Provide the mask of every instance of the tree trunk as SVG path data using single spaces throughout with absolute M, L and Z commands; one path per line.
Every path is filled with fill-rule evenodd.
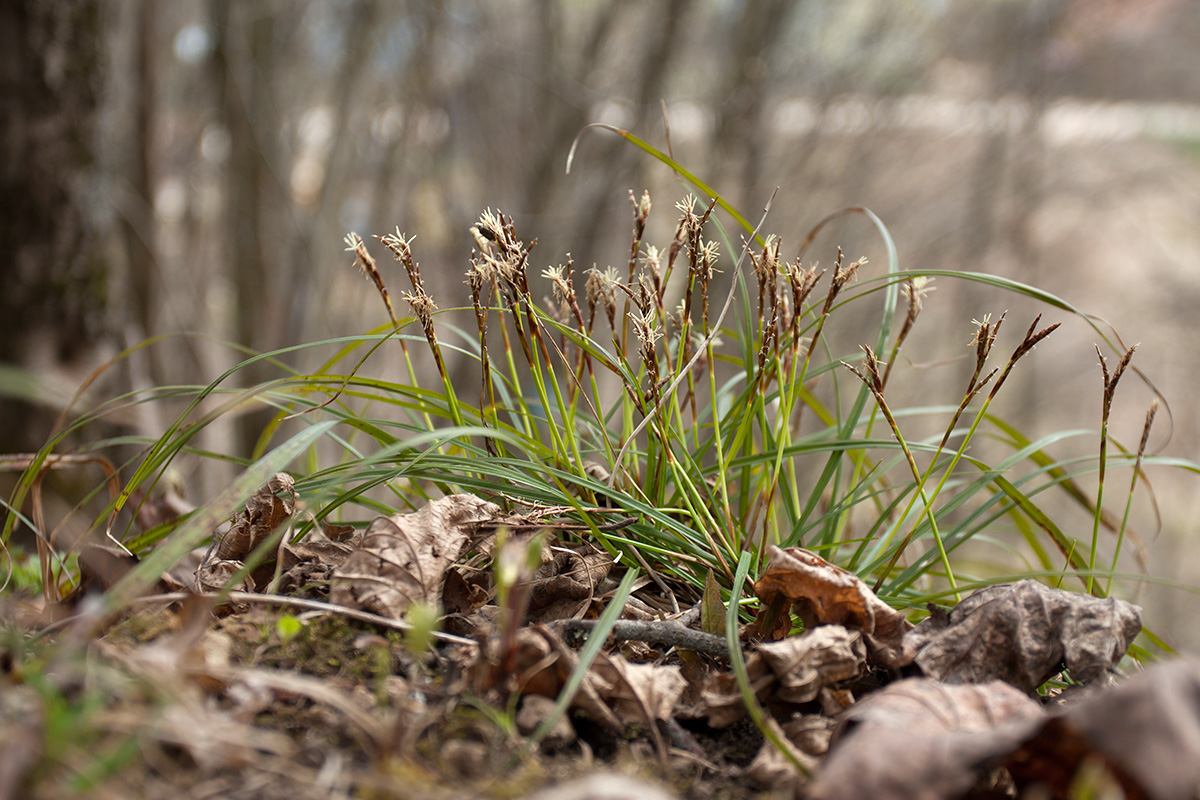
M 101 89 L 102 3 L 98 0 L 8 0 L 0 4 L 0 266 L 0 362 L 41 370 L 80 361 L 111 328 L 107 313 L 108 269 L 98 239 L 92 200 L 98 101 Z M 12 399 L 0 399 L 0 451 L 29 450 L 42 444 L 49 429 L 46 413 L 30 421 L 31 407 Z

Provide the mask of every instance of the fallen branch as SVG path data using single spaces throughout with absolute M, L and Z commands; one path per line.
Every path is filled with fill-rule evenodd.
M 610 634 L 615 641 L 634 641 L 668 646 L 703 653 L 728 660 L 729 653 L 725 638 L 687 628 L 673 621 L 651 621 L 619 620 L 614 625 Z M 562 636 L 567 643 L 576 645 L 584 641 L 595 626 L 595 622 L 588 620 L 566 620 L 561 623 Z

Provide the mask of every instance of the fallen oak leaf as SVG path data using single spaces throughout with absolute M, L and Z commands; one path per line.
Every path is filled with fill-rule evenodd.
M 480 657 L 470 669 L 473 690 L 480 695 L 496 690 L 502 694 L 538 695 L 556 700 L 580 664 L 577 655 L 550 626 L 535 624 L 518 630 L 515 635 L 510 658 L 502 659 L 496 651 L 499 641 L 498 637 L 485 642 Z M 571 706 L 617 735 L 623 733 L 625 727 L 599 694 L 604 684 L 593 670 L 589 670 L 571 701 Z
M 413 603 L 418 602 L 433 606 L 440 606 L 447 570 L 455 563 L 481 527 L 495 520 L 501 513 L 500 507 L 473 495 L 458 494 L 441 498 L 410 514 L 378 517 L 370 523 L 359 545 L 333 573 L 330 585 L 330 599 L 333 603 L 365 610 L 399 620 Z
M 243 559 L 293 514 L 297 497 L 294 480 L 289 474 L 280 472 L 276 474 L 248 500 L 243 511 L 239 513 L 227 533 L 217 539 L 215 559 L 233 561 Z
M 986 587 L 974 592 L 949 611 L 931 606 L 931 616 L 903 637 L 904 663 L 915 663 L 925 675 L 951 683 L 978 683 L 996 679 L 1003 680 L 1030 694 L 1065 665 L 1070 671 L 1072 679 L 1085 684 L 1100 678 L 1110 666 L 1118 662 L 1141 629 L 1140 608 L 1117 598 L 1102 599 L 1045 586 L 1033 580 L 1023 580 L 1016 583 Z
M 276 592 L 290 594 L 298 594 L 309 587 L 322 585 L 328 581 L 336 568 L 342 564 L 354 550 L 351 545 L 331 540 L 324 537 L 310 539 L 294 544 L 284 543 L 280 549 L 280 575 Z
M 778 642 L 761 644 L 756 650 L 775 674 L 780 687 L 775 694 L 777 700 L 798 704 L 813 701 L 822 687 L 857 678 L 865 670 L 866 650 L 861 633 L 848 630 L 840 626 L 829 625 L 816 628 L 799 637 L 792 637 Z
M 597 588 L 607 577 L 614 563 L 612 556 L 589 542 L 576 548 L 570 548 L 552 545 L 548 549 L 549 560 L 544 562 L 536 571 L 529 582 L 530 601 L 529 606 L 529 616 L 539 622 L 547 622 L 555 619 L 554 610 L 577 609 L 583 604 L 590 602 L 597 592 Z
M 617 717 L 626 723 L 643 723 L 652 726 L 655 720 L 666 720 L 671 718 L 686 686 L 686 681 L 679 666 L 651 664 L 632 664 L 618 654 L 608 655 L 601 653 L 591 669 L 604 684 L 598 688 L 600 696 L 611 704 Z
M 1040 705 L 1013 687 L 1001 681 L 971 685 L 947 685 L 925 678 L 909 678 L 891 684 L 849 709 L 839 722 L 830 750 L 804 795 L 815 800 L 856 800 L 863 797 L 878 800 L 947 800 L 965 795 L 994 766 L 1014 749 L 1043 717 Z
M 521 699 L 520 706 L 514 720 L 517 730 L 523 735 L 532 736 L 546 720 L 555 717 L 541 743 L 543 747 L 549 750 L 557 750 L 575 741 L 577 734 L 567 715 L 556 716 L 555 701 L 551 698 L 535 694 L 527 694 Z
M 770 564 L 753 587 L 764 609 L 778 608 L 787 603 L 808 630 L 820 625 L 835 624 L 862 633 L 874 660 L 885 666 L 894 666 L 898 662 L 904 634 L 913 627 L 900 613 L 886 604 L 857 576 L 832 564 L 814 553 L 800 548 L 781 549 L 773 546 L 768 548 Z
M 766 722 L 775 732 L 783 747 L 789 751 L 786 756 L 780 747 L 771 741 L 764 741 L 757 754 L 745 771 L 746 777 L 759 786 L 772 789 L 772 796 L 805 798 L 804 787 L 808 782 L 808 777 L 800 772 L 793 759 L 803 765 L 810 775 L 817 769 L 818 761 L 814 756 L 796 745 L 787 735 L 787 730 L 774 719 L 769 717 Z
M 1152 665 L 1143 673 L 1113 688 L 1100 691 L 1044 721 L 1005 762 L 1019 788 L 1039 784 L 1048 788 L 1054 797 L 1068 796 L 1080 769 L 1090 764 L 1103 766 L 1128 798 L 1186 799 L 1200 796 L 1200 661 L 1195 659 Z
M 247 501 L 242 511 L 234 518 L 228 531 L 222 535 L 214 534 L 214 544 L 205 555 L 195 573 L 195 584 L 186 586 L 201 592 L 229 589 L 255 591 L 258 582 L 253 575 L 247 573 L 237 585 L 230 585 L 231 579 L 245 567 L 244 559 L 263 543 L 269 536 L 289 519 L 294 512 L 297 496 L 293 477 L 283 472 L 276 474 Z
M 747 669 L 756 697 L 761 701 L 775 700 L 781 702 L 799 704 L 813 701 L 824 687 L 858 677 L 865 668 L 866 650 L 862 633 L 835 624 L 813 629 L 800 636 L 787 638 L 778 642 L 760 644 L 747 661 Z M 727 726 L 746 715 L 744 702 L 733 675 L 723 674 L 714 677 L 702 694 L 710 726 L 719 728 Z

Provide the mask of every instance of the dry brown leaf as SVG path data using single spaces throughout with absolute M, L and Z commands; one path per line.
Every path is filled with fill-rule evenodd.
M 762 701 L 774 700 L 790 703 L 804 703 L 815 700 L 822 688 L 859 676 L 865 667 L 866 651 L 862 634 L 837 625 L 829 625 L 816 628 L 800 636 L 788 638 L 778 642 L 760 644 L 746 662 L 751 684 L 757 698 Z M 746 716 L 743 700 L 733 674 L 722 674 L 714 677 L 702 693 L 709 724 L 718 728 L 725 727 Z
M 787 739 L 800 751 L 810 756 L 822 756 L 828 752 L 836 722 L 833 718 L 818 714 L 798 714 L 782 726 Z
M 768 718 L 765 723 L 772 728 L 774 732 L 789 752 L 785 754 L 771 741 L 764 741 L 755 757 L 746 770 L 747 777 L 759 786 L 772 788 L 772 796 L 793 796 L 798 798 L 804 796 L 803 788 L 809 779 L 797 769 L 793 759 L 803 765 L 810 774 L 817 768 L 817 759 L 794 746 L 776 720 Z
M 1102 676 L 1109 667 L 1119 661 L 1141 629 L 1140 608 L 1116 598 L 1100 599 L 1069 591 L 1052 589 L 1030 579 L 1015 583 L 986 587 L 972 594 L 949 611 L 933 608 L 931 616 L 904 637 L 905 662 L 915 662 L 925 675 L 951 683 L 976 683 L 1000 678 L 1030 694 L 1065 665 L 1073 679 L 1086 684 Z
M 746 717 L 745 704 L 739 689 L 736 677 L 731 673 L 720 673 L 710 677 L 701 692 L 701 705 L 710 727 L 717 728 L 724 728 Z M 748 674 L 750 686 L 756 697 L 762 700 L 776 684 L 776 677 L 762 658 L 752 655 L 747 661 L 746 667 Z
M 471 614 L 489 601 L 490 595 L 492 572 L 483 570 L 471 570 L 451 569 L 447 573 L 443 589 L 443 609 L 446 614 Z
M 481 525 L 494 521 L 500 514 L 499 506 L 472 495 L 459 494 L 437 499 L 415 513 L 377 518 L 371 522 L 359 546 L 332 575 L 330 590 L 331 602 L 368 611 L 395 619 L 401 618 L 412 603 L 419 602 L 437 606 L 441 604 L 442 589 L 448 568 L 455 563 Z
M 247 501 L 246 506 L 233 521 L 229 530 L 222 535 L 215 535 L 215 542 L 196 569 L 194 582 L 187 580 L 186 587 L 203 593 L 227 589 L 254 592 L 260 581 L 265 584 L 274 570 L 270 565 L 259 565 L 258 581 L 249 573 L 235 585 L 228 585 L 233 576 L 245 566 L 243 559 L 257 548 L 276 530 L 288 520 L 294 511 L 297 496 L 293 478 L 285 473 L 277 473 Z M 178 581 L 178 568 L 173 575 L 165 576 L 169 584 Z
M 558 546 L 550 548 L 550 560 L 537 569 L 530 583 L 530 615 L 543 623 L 558 618 L 542 613 L 556 605 L 577 607 L 581 602 L 590 601 L 595 594 L 598 586 L 608 575 L 613 565 L 613 559 L 609 554 L 594 545 L 586 543 L 574 549 Z
M 768 549 L 770 564 L 753 587 L 764 608 L 777 607 L 781 600 L 787 603 L 808 629 L 821 625 L 834 624 L 863 633 L 872 657 L 886 667 L 897 663 L 904 634 L 913 627 L 904 617 L 881 600 L 855 575 L 832 564 L 815 554 L 800 548 L 781 549 L 773 546 Z
M 229 531 L 219 538 L 215 552 L 215 559 L 230 561 L 240 560 L 249 554 L 292 515 L 297 497 L 293 478 L 286 473 L 277 473 L 247 501 L 245 508 L 235 519 Z
M 542 624 L 519 629 L 515 638 L 514 652 L 506 659 L 480 663 L 480 674 L 484 676 L 483 686 L 487 688 L 498 687 L 503 692 L 516 690 L 522 695 L 534 694 L 556 699 L 578 666 L 578 656 L 554 631 Z M 593 669 L 589 669 L 570 706 L 582 711 L 594 721 L 617 733 L 624 732 L 624 725 L 601 697 L 600 691 L 604 686 Z
M 325 537 L 331 541 L 339 543 L 350 543 L 356 535 L 356 530 L 353 525 L 330 523 L 326 521 L 321 521 L 321 530 Z
M 976 785 L 991 766 L 1007 755 L 1042 717 L 1040 705 L 1003 681 L 971 685 L 945 685 L 926 678 L 912 678 L 891 684 L 848 710 L 840 723 L 833 745 L 805 795 L 816 800 L 857 800 L 862 797 L 877 800 L 938 800 L 959 797 Z
M 866 650 L 861 633 L 834 625 L 817 627 L 803 635 L 760 645 L 756 650 L 778 679 L 779 685 L 773 696 L 780 701 L 792 703 L 805 703 L 814 699 L 822 687 L 859 677 L 865 668 Z
M 555 714 L 556 702 L 548 697 L 530 694 L 522 698 L 520 707 L 514 721 L 518 731 L 523 735 L 530 736 L 547 720 Z M 541 743 L 543 747 L 553 750 L 566 746 L 576 740 L 577 734 L 566 714 L 556 718 Z
M 1039 783 L 1047 786 L 1055 797 L 1066 797 L 1079 769 L 1090 763 L 1102 765 L 1120 784 L 1126 798 L 1191 799 L 1200 796 L 1200 661 L 1192 659 L 1152 666 L 1146 672 L 1114 688 L 1098 692 L 1077 705 L 1045 721 L 1006 762 L 1019 787 Z
M 298 595 L 303 594 L 302 589 L 313 585 L 322 586 L 329 581 L 335 571 L 349 556 L 354 550 L 351 545 L 323 538 L 316 538 L 293 544 L 284 544 L 281 550 L 280 577 L 276 592 L 281 594 Z
M 257 587 L 252 575 L 247 573 L 238 582 L 233 583 L 234 576 L 245 566 L 243 562 L 234 560 L 218 560 L 209 558 L 197 570 L 195 576 L 195 587 L 186 587 L 202 593 L 218 592 L 227 589 L 234 591 L 255 592 Z
M 598 691 L 601 697 L 610 703 L 617 717 L 624 723 L 636 723 L 653 724 L 654 720 L 666 720 L 671 718 L 686 686 L 686 682 L 679 667 L 653 664 L 631 664 L 619 655 L 600 654 L 591 670 L 601 681 Z

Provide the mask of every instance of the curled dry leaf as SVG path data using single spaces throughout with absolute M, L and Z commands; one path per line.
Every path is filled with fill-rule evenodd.
M 314 586 L 322 586 L 331 579 L 333 572 L 354 552 L 351 545 L 323 538 L 314 538 L 294 544 L 284 544 L 280 553 L 280 579 L 276 591 L 281 594 L 301 595 Z
M 375 518 L 368 527 L 360 545 L 333 574 L 329 596 L 333 603 L 362 609 L 399 620 L 412 603 L 420 602 L 439 607 L 447 569 L 455 563 L 481 526 L 496 519 L 501 513 L 499 506 L 472 495 L 460 494 L 441 498 L 410 514 Z
M 504 696 L 516 691 L 523 696 L 533 694 L 555 699 L 567 684 L 578 665 L 578 656 L 553 630 L 543 625 L 532 625 L 518 630 L 510 653 L 495 653 L 497 638 L 485 643 L 481 659 L 473 666 L 470 680 L 474 693 L 481 695 L 496 689 Z M 601 697 L 600 690 L 604 685 L 593 670 L 588 670 L 570 706 L 583 712 L 595 722 L 618 734 L 624 732 L 624 725 Z
M 787 735 L 786 729 L 781 728 L 775 719 L 769 717 L 765 723 L 772 729 L 789 752 L 785 755 L 772 741 L 764 741 L 755 757 L 746 770 L 746 776 L 757 785 L 772 789 L 772 796 L 786 796 L 804 797 L 803 788 L 807 781 L 806 776 L 801 774 L 793 761 L 799 762 L 811 774 L 817 767 L 817 758 L 796 747 Z
M 760 645 L 746 663 L 756 697 L 763 701 L 773 700 L 797 704 L 813 701 L 824 687 L 858 677 L 865 667 L 866 651 L 862 633 L 836 625 L 814 628 L 803 635 Z M 745 716 L 744 703 L 735 679 L 730 673 L 715 677 L 702 695 L 707 711 L 709 722 L 713 727 L 725 727 Z
M 491 597 L 492 572 L 484 570 L 473 570 L 451 569 L 447 573 L 443 589 L 443 609 L 446 614 L 471 614 L 486 604 Z
M 1047 587 L 1031 579 L 1015 583 L 986 587 L 972 594 L 949 611 L 933 608 L 932 615 L 904 637 L 905 662 L 915 662 L 925 675 L 951 683 L 976 683 L 1000 678 L 1030 694 L 1065 665 L 1075 680 L 1086 684 L 1102 676 L 1107 668 L 1119 661 L 1141 629 L 1140 608 L 1116 598 L 1101 599 Z
M 539 695 L 530 694 L 525 696 L 522 700 L 514 721 L 518 731 L 523 735 L 530 736 L 548 719 L 554 714 L 556 704 L 553 699 Z M 557 717 L 542 741 L 542 745 L 551 750 L 563 747 L 576 740 L 577 735 L 567 715 Z
M 865 667 L 866 651 L 861 633 L 834 625 L 818 627 L 799 637 L 793 637 L 777 642 L 760 645 L 757 651 L 776 676 L 780 686 L 775 693 L 776 699 L 791 703 L 804 703 L 814 700 L 822 687 L 859 677 Z
M 653 720 L 670 720 L 687 685 L 679 667 L 648 664 L 631 664 L 619 655 L 602 653 L 585 676 L 571 703 L 572 707 L 615 733 L 623 733 L 628 723 L 653 724 Z M 475 692 L 482 693 L 497 688 L 503 695 L 514 691 L 524 696 L 535 695 L 555 699 L 567 684 L 578 665 L 578 656 L 552 629 L 544 625 L 532 625 L 516 632 L 512 653 L 488 653 L 475 669 Z
M 833 718 L 818 714 L 798 714 L 783 725 L 783 731 L 789 741 L 802 752 L 814 756 L 821 756 L 828 752 L 834 728 L 836 723 Z
M 195 578 L 196 584 L 195 589 L 201 593 L 216 592 L 227 588 L 234 591 L 256 592 L 257 586 L 252 575 L 246 574 L 237 583 L 233 582 L 234 576 L 245 566 L 241 561 L 208 559 L 203 562 L 196 572 Z
M 808 629 L 821 625 L 834 624 L 862 632 L 873 659 L 888 667 L 898 662 L 903 635 L 913 627 L 901 614 L 879 599 L 863 581 L 855 575 L 832 564 L 815 554 L 804 549 L 769 547 L 770 563 L 759 580 L 754 585 L 755 592 L 765 608 L 780 608 L 780 603 L 787 603 Z
M 1126 798 L 1186 799 L 1200 797 L 1200 661 L 1192 659 L 1152 666 L 1146 672 L 1117 687 L 1093 694 L 1081 703 L 1044 721 L 1011 756 L 1006 764 L 1019 788 L 1039 783 L 1049 788 L 1054 797 L 1068 796 L 1079 768 L 1099 762 L 1120 785 Z
M 228 532 L 219 538 L 215 551 L 216 558 L 222 560 L 240 560 L 250 553 L 265 539 L 292 515 L 297 497 L 293 478 L 285 473 L 277 473 L 247 501 L 245 509 L 237 516 Z
M 294 511 L 297 496 L 293 478 L 285 473 L 277 473 L 248 500 L 243 511 L 238 514 L 225 534 L 215 536 L 215 544 L 195 572 L 195 588 L 202 592 L 217 591 L 226 588 L 254 591 L 256 582 L 248 574 L 237 586 L 227 587 L 230 578 L 244 566 L 243 559 L 252 552 L 290 517 Z
M 613 565 L 613 558 L 607 553 L 589 542 L 575 548 L 569 548 L 558 546 L 550 548 L 550 560 L 539 567 L 530 582 L 530 615 L 540 621 L 548 621 L 571 616 L 581 605 L 585 606 L 594 596 L 600 583 L 607 577 Z
M 978 685 L 945 685 L 924 677 L 901 680 L 870 696 L 846 712 L 840 723 L 829 753 L 816 774 L 806 796 L 818 800 L 870 798 L 877 800 L 936 800 L 960 797 L 976 785 L 992 765 L 1012 751 L 1042 717 L 1040 705 L 1001 680 Z
M 666 720 L 671 718 L 686 686 L 686 681 L 681 672 L 680 667 L 654 664 L 631 664 L 619 655 L 601 655 L 592 669 L 602 684 L 598 688 L 599 695 L 610 703 L 617 717 L 624 723 L 653 724 L 654 720 Z

